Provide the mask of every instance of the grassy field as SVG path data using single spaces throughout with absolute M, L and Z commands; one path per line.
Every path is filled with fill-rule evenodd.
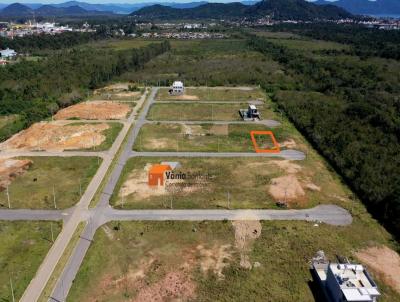
M 22 175 L 16 177 L 9 187 L 9 193 L 12 208 L 50 209 L 54 209 L 53 194 L 53 185 L 56 198 L 57 208 L 64 209 L 72 206 L 80 200 L 80 191 L 83 193 L 92 178 L 97 171 L 98 165 L 102 161 L 94 157 L 33 157 L 28 159 L 33 160 L 33 165 Z M 6 193 L 4 191 L 0 193 L 0 207 L 4 208 L 8 206 Z
M 145 64 L 144 69 L 133 72 L 127 72 L 120 77 L 120 81 L 131 81 L 156 85 L 158 84 L 168 86 L 176 79 L 183 79 L 186 86 L 226 86 L 257 85 L 263 81 L 273 83 L 280 87 L 286 87 L 291 84 L 291 79 L 285 74 L 280 66 L 277 62 L 268 59 L 259 53 L 250 50 L 245 40 L 235 39 L 225 39 L 221 40 L 191 40 L 185 41 L 181 40 L 171 41 L 172 50 L 156 58 Z
M 185 95 L 189 96 L 193 96 L 198 98 L 198 100 L 212 102 L 210 101 L 239 102 L 246 102 L 252 100 L 265 100 L 265 95 L 260 89 L 254 88 L 250 90 L 235 89 L 229 88 L 222 89 L 208 88 L 185 88 Z M 156 100 L 158 101 L 181 100 L 182 98 L 168 94 L 168 89 L 160 89 L 156 96 Z
M 0 116 L 0 129 L 1 129 L 10 124 L 11 123 L 12 123 L 19 117 L 16 115 L 7 115 L 5 116 Z
M 332 175 L 323 162 L 316 158 L 292 163 L 278 159 L 259 158 L 152 158 L 135 157 L 129 160 L 118 183 L 111 200 L 112 206 L 119 208 L 181 208 L 277 208 L 275 196 L 269 191 L 273 187 L 281 191 L 281 195 L 285 194 L 284 190 L 287 189 L 287 196 L 291 195 L 291 190 L 282 185 L 274 186 L 275 180 L 283 177 L 289 177 L 288 184 L 299 188 L 305 193 L 287 197 L 288 205 L 293 208 L 305 208 L 326 203 L 338 204 L 345 207 L 349 207 L 349 201 L 352 196 L 350 191 L 341 184 L 340 179 Z M 172 181 L 168 180 L 166 186 L 154 189 L 149 187 L 147 183 L 148 168 L 152 165 L 164 161 L 178 161 L 182 166 L 174 171 L 181 172 L 188 176 L 185 181 Z M 189 174 L 203 177 L 190 178 Z
M 18 301 L 31 280 L 34 276 L 38 268 L 51 246 L 52 242 L 51 230 L 52 228 L 54 239 L 61 230 L 61 223 L 55 222 L 8 222 L 0 221 L 0 301 L 12 301 L 11 286 L 11 280 L 14 291 L 15 301 Z
M 251 301 L 296 301 L 303 302 L 314 301 L 315 288 L 308 267 L 308 262 L 321 248 L 331 260 L 335 260 L 335 255 L 342 255 L 354 259 L 353 252 L 368 245 L 383 244 L 390 245 L 390 237 L 365 211 L 357 201 L 356 206 L 357 215 L 352 225 L 345 227 L 335 227 L 323 224 L 316 227 L 312 223 L 283 221 L 279 222 L 261 221 L 259 238 L 245 242 L 245 248 L 235 242 L 235 230 L 230 222 L 136 222 L 110 223 L 98 231 L 71 289 L 68 301 L 144 301 L 146 297 L 161 297 L 160 301 L 170 301 L 176 299 L 195 301 L 247 301 L 251 296 Z M 383 295 L 380 301 L 387 302 L 400 301 L 400 295 L 382 282 L 381 276 L 373 274 Z M 253 266 L 252 270 L 243 268 L 240 263 L 243 254 Z M 250 228 L 255 224 L 247 224 Z
M 161 41 L 159 40 L 151 40 L 145 39 L 147 40 L 139 39 L 131 39 L 117 40 L 109 39 L 111 40 L 106 39 L 108 40 L 103 40 L 90 43 L 89 45 L 93 46 L 97 48 L 101 48 L 117 50 L 123 50 L 139 48 L 144 47 L 152 43 L 161 43 Z
M 103 142 L 103 143 L 96 147 L 95 148 L 96 151 L 102 151 L 110 149 L 115 140 L 122 129 L 123 128 L 123 124 L 119 123 L 108 123 L 109 126 L 110 124 L 110 128 L 106 129 L 103 133 L 104 134 L 106 138 Z M 90 148 L 91 151 L 94 148 Z
M 81 149 L 83 151 L 105 151 L 111 148 L 112 145 L 123 127 L 122 123 L 115 122 L 106 123 L 109 125 L 109 126 L 110 127 L 102 132 L 102 133 L 105 137 L 105 139 L 100 145 L 93 147 Z M 78 122 L 69 124 L 67 125 L 86 125 L 85 123 L 81 122 Z M 73 150 L 66 150 L 66 152 L 71 151 L 76 151 L 75 149 Z M 101 124 L 99 123 L 91 123 L 94 124 Z
M 312 52 L 326 50 L 335 50 L 339 51 L 344 50 L 349 50 L 350 46 L 343 44 L 327 41 L 319 40 L 315 40 L 307 38 L 290 38 L 286 39 L 282 38 L 269 38 L 270 42 L 272 42 L 290 48 L 288 49 L 293 49 L 308 53 L 308 52 Z
M 156 103 L 151 106 L 147 118 L 151 120 L 180 121 L 234 121 L 241 120 L 239 113 L 239 109 L 248 109 L 248 103 L 217 104 L 197 103 L 184 103 L 180 104 L 174 103 Z M 257 105 L 263 119 L 268 119 L 272 117 L 271 113 L 266 105 Z
M 289 139 L 293 139 L 292 135 L 293 131 L 284 127 L 279 127 L 271 129 L 259 124 L 230 124 L 224 125 L 202 124 L 189 125 L 181 124 L 163 124 L 145 124 L 141 129 L 137 139 L 133 148 L 136 151 L 175 151 L 179 152 L 186 151 L 217 152 L 255 152 L 254 148 L 250 135 L 250 131 L 255 130 L 272 130 L 279 143 Z M 257 138 L 257 142 L 261 146 L 261 138 Z M 282 149 L 287 148 L 282 145 Z

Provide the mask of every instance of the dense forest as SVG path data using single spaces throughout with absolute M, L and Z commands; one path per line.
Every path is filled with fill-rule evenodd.
M 98 49 L 90 47 L 83 47 L 75 49 L 68 49 L 57 52 L 42 60 L 36 62 L 28 61 L 10 65 L 0 69 L 0 115 L 18 114 L 18 119 L 13 123 L 1 129 L 0 134 L 0 140 L 3 140 L 12 134 L 33 123 L 44 119 L 55 113 L 59 108 L 67 106 L 84 98 L 88 89 L 94 89 L 126 71 L 139 69 L 152 58 L 168 50 L 170 46 L 168 42 L 150 44 L 145 47 L 137 49 L 130 49 L 121 51 Z
M 289 31 L 316 39 L 331 41 L 352 45 L 355 54 L 364 57 L 375 56 L 400 60 L 400 31 L 392 30 L 384 30 L 367 28 L 363 26 L 359 26 L 351 24 L 343 25 L 339 25 L 332 23 L 319 23 L 315 24 L 307 23 L 301 24 L 283 24 L 274 26 L 272 30 L 279 31 Z
M 296 79 L 296 91 L 283 91 L 264 83 L 265 89 L 271 93 L 275 102 L 283 109 L 296 126 L 333 165 L 360 196 L 374 215 L 382 221 L 385 226 L 396 234 L 400 234 L 400 103 L 399 97 L 400 89 L 400 79 L 389 73 L 389 66 L 367 64 L 361 60 L 331 56 L 321 57 L 307 56 L 298 51 L 273 43 L 265 38 L 253 36 L 248 39 L 250 46 L 277 61 L 286 68 L 286 72 Z

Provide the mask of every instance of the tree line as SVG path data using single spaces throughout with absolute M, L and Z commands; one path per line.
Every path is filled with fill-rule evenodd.
M 121 51 L 100 49 L 89 47 L 83 47 L 72 49 L 66 49 L 54 53 L 45 59 L 36 62 L 26 61 L 6 66 L 0 69 L 0 115 L 18 114 L 18 119 L 13 123 L 0 129 L 0 140 L 4 140 L 12 134 L 36 122 L 44 119 L 55 113 L 61 108 L 80 101 L 86 97 L 88 90 L 98 88 L 117 76 L 128 70 L 139 70 L 146 62 L 170 49 L 170 45 L 167 41 L 160 43 L 154 43 L 142 48 L 125 50 Z
M 400 235 L 400 100 L 398 96 L 400 92 L 399 78 L 385 78 L 385 66 L 380 67 L 362 62 L 347 60 L 343 61 L 336 58 L 315 58 L 273 43 L 261 37 L 252 36 L 247 40 L 252 48 L 278 61 L 296 81 L 295 89 L 291 91 L 283 91 L 264 83 L 264 88 L 273 95 L 273 99 L 288 116 L 296 126 L 332 164 L 357 193 L 373 214 L 389 229 L 395 234 Z
M 366 28 L 365 26 L 350 24 L 340 25 L 326 22 L 324 23 L 318 23 L 288 24 L 277 25 L 273 27 L 273 31 L 290 31 L 297 34 L 310 37 L 316 39 L 335 42 L 352 45 L 354 54 L 363 57 L 377 56 L 384 58 L 400 60 L 400 31 L 396 30 L 385 30 L 374 28 Z

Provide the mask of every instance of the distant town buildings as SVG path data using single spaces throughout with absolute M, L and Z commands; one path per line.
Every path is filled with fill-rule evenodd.
M 3 59 L 9 59 L 14 57 L 18 54 L 12 49 L 6 48 L 8 49 L 2 50 L 0 50 L 0 57 Z
M 11 38 L 18 37 L 23 37 L 29 35 L 33 35 L 46 34 L 53 35 L 65 32 L 70 32 L 74 31 L 79 32 L 89 32 L 96 31 L 91 29 L 85 24 L 80 28 L 72 28 L 68 26 L 61 26 L 55 23 L 47 22 L 35 22 L 29 21 L 24 24 L 20 24 L 12 23 L 2 22 L 0 28 L 0 36 L 5 37 Z

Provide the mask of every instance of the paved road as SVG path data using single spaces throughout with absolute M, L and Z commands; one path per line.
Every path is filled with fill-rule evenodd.
M 57 282 L 49 301 L 64 301 L 68 293 L 81 264 L 88 249 L 98 226 L 100 226 L 104 218 L 103 210 L 109 208 L 109 199 L 121 174 L 126 161 L 130 158 L 132 147 L 140 129 L 146 121 L 146 116 L 157 92 L 159 88 L 153 88 L 150 93 L 148 100 L 144 105 L 143 109 L 129 134 L 128 140 L 123 151 L 118 160 L 118 161 L 113 170 L 100 197 L 100 201 L 92 213 L 93 218 L 89 219 L 88 223 L 81 235 L 82 239 L 79 241 L 64 270 Z M 129 120 L 133 122 L 133 113 Z
M 25 151 L 18 150 L 14 151 L 0 151 L 0 157 L 37 157 L 35 156 L 42 157 L 71 157 L 75 156 L 88 157 L 100 157 L 104 158 L 108 156 L 110 152 L 108 151 L 97 151 L 99 152 L 91 151 Z
M 64 225 L 61 232 L 52 246 L 38 270 L 35 276 L 31 281 L 20 301 L 25 302 L 35 302 L 39 297 L 64 251 L 68 243 L 71 239 L 79 223 L 87 218 L 86 214 L 88 207 L 96 192 L 100 186 L 113 160 L 128 132 L 140 107 L 146 98 L 147 94 L 144 94 L 135 108 L 131 113 L 128 119 L 129 123 L 125 123 L 122 129 L 107 154 L 92 180 L 78 203 L 73 209 L 73 211 Z M 68 154 L 71 152 L 64 152 Z
M 118 210 L 110 208 L 104 211 L 102 223 L 113 221 L 120 221 L 147 220 L 154 221 L 177 220 L 187 220 L 191 221 L 210 220 L 291 220 L 320 221 L 332 225 L 343 226 L 351 224 L 352 220 L 352 216 L 344 209 L 335 205 L 320 205 L 311 209 L 297 210 L 240 210 L 210 210 L 206 209 L 190 210 Z
M 26 210 L 19 213 L 13 210 L 7 211 L 0 211 L 0 220 L 2 216 L 18 218 L 33 219 L 41 218 L 45 213 L 56 219 L 64 219 L 65 223 L 62 231 L 46 257 L 34 279 L 32 280 L 21 301 L 37 301 L 53 270 L 80 221 L 86 221 L 87 224 L 76 247 L 58 281 L 49 301 L 64 301 L 94 236 L 96 229 L 108 221 L 117 220 L 214 220 L 233 219 L 296 220 L 319 221 L 335 225 L 346 225 L 350 223 L 352 218 L 348 212 L 336 206 L 328 205 L 319 206 L 313 209 L 301 210 L 137 210 L 125 211 L 112 209 L 109 205 L 109 199 L 114 190 L 123 168 L 129 158 L 133 156 L 177 156 L 200 157 L 212 156 L 217 157 L 252 157 L 277 156 L 295 160 L 304 159 L 304 154 L 294 150 L 285 150 L 278 154 L 256 153 L 215 153 L 193 152 L 132 152 L 132 147 L 140 129 L 147 121 L 146 116 L 153 101 L 158 88 L 153 88 L 135 124 L 133 122 L 138 109 L 144 101 L 143 97 L 136 109 L 124 123 L 124 127 L 109 151 L 103 154 L 103 162 L 79 203 L 71 209 L 54 213 L 39 212 Z M 126 135 L 128 135 L 128 141 L 111 172 L 101 195 L 98 205 L 94 209 L 88 210 L 89 204 L 104 178 Z M 245 123 L 241 121 L 223 122 L 210 121 L 213 123 Z M 209 123 L 211 122 L 179 121 L 179 123 Z M 276 122 L 267 120 L 259 123 L 266 123 L 280 125 Z M 74 153 L 64 152 L 69 155 Z M 129 134 L 129 128 L 133 125 Z
M 68 219 L 69 215 L 69 210 L 40 210 L 18 209 L 0 209 L 0 220 L 12 221 L 23 220 L 46 220 L 51 221 Z
M 305 155 L 303 152 L 295 150 L 283 150 L 278 153 L 267 153 L 245 152 L 143 152 L 131 151 L 131 157 L 193 157 L 220 157 L 224 158 L 241 157 L 271 157 L 282 158 L 290 160 L 305 160 Z
M 184 120 L 180 121 L 174 120 L 176 121 L 169 121 L 165 120 L 163 121 L 159 121 L 147 120 L 146 123 L 159 124 L 187 124 L 191 125 L 202 124 L 215 124 L 219 125 L 240 124 L 255 124 L 264 125 L 268 127 L 276 127 L 281 125 L 281 123 L 277 121 L 273 120 L 263 119 L 264 120 L 254 121 L 211 121 L 213 120 L 207 121 L 190 121 Z
M 167 104 L 169 103 L 178 104 L 191 104 L 195 103 L 198 104 L 244 104 L 244 106 L 246 106 L 245 104 L 248 104 L 261 105 L 265 103 L 261 100 L 252 100 L 248 101 L 244 100 L 240 100 L 222 101 L 214 101 L 194 100 L 161 100 L 154 103 L 159 104 L 163 104 L 163 103 Z

